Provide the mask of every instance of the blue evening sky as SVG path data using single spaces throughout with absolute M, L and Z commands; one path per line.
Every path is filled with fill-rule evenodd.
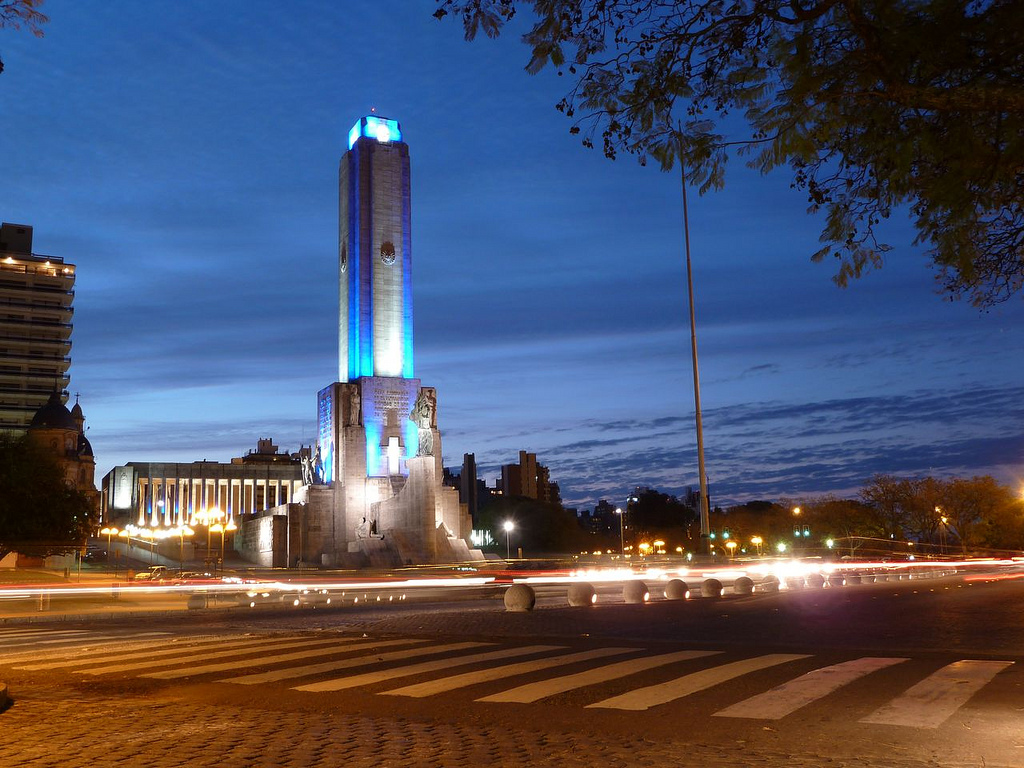
M 438 389 L 445 463 L 459 466 L 463 452 L 475 452 L 485 478 L 524 449 L 538 453 L 569 504 L 590 507 L 602 496 L 619 503 L 636 484 L 676 493 L 698 481 L 678 176 L 584 149 L 554 106 L 570 83 L 551 72 L 525 74 L 528 49 L 512 34 L 466 44 L 458 22 L 433 20 L 431 0 L 334 2 L 248 0 L 46 1 L 45 38 L 0 29 L 0 164 L 0 220 L 35 226 L 35 252 L 63 257 L 78 267 L 71 391 L 80 393 L 100 476 L 124 461 L 230 459 L 268 436 L 291 452 L 313 441 L 316 391 L 337 378 L 337 168 L 351 124 L 370 111 L 399 120 L 412 156 L 416 376 Z M 713 503 L 853 492 L 874 473 L 946 476 L 988 474 L 1019 487 L 1024 477 L 1024 304 L 1018 299 L 984 313 L 934 294 L 934 276 L 905 219 L 887 232 L 894 249 L 884 269 L 841 291 L 832 284 L 833 265 L 809 263 L 822 224 L 783 171 L 763 178 L 737 161 L 724 191 L 690 199 L 707 464 Z

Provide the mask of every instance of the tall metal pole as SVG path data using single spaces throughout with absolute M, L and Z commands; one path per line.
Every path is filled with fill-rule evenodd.
M 709 517 L 709 504 L 705 464 L 698 364 L 693 287 L 688 219 L 685 167 L 683 156 L 682 130 L 678 134 L 682 195 L 685 251 L 689 308 L 689 315 L 694 392 L 700 497 L 701 552 L 707 554 L 710 530 Z
M 620 509 L 616 511 L 619 513 L 620 527 L 620 556 L 624 558 L 624 518 L 625 510 Z

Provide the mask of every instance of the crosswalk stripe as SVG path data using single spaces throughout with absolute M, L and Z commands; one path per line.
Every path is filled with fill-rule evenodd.
M 816 669 L 766 692 L 744 700 L 715 713 L 715 716 L 727 717 L 778 720 L 805 706 L 866 675 L 879 670 L 909 660 L 905 658 L 873 657 L 865 657 Z
M 126 653 L 141 656 L 145 653 L 160 653 L 161 648 L 180 648 L 187 644 L 194 645 L 205 645 L 218 642 L 225 642 L 223 638 L 215 639 L 200 637 L 189 637 L 185 639 L 170 637 L 161 632 L 143 632 L 133 635 L 121 635 L 115 640 L 103 640 L 94 643 L 91 639 L 87 642 L 60 648 L 47 648 L 36 651 L 27 651 L 0 656 L 0 664 L 6 664 L 22 669 L 43 670 L 67 667 L 69 662 L 80 660 L 84 662 L 102 662 L 124 658 Z M 20 666 L 20 664 L 48 658 L 57 659 L 55 663 L 35 666 L 30 668 Z
M 89 630 L 19 630 L 17 631 L 12 630 L 4 632 L 0 632 L 0 641 L 11 639 L 19 640 L 24 638 L 41 637 L 68 636 L 88 634 Z
M 273 671 L 225 679 L 215 681 L 247 685 L 258 684 L 321 674 L 345 669 L 420 656 L 436 655 L 442 653 L 490 645 L 489 643 L 471 642 L 458 643 L 416 648 L 363 657 L 307 666 Z M 421 640 L 409 640 L 408 642 L 426 642 Z
M 345 638 L 345 644 L 335 648 L 322 648 L 268 656 L 262 656 L 258 659 L 235 660 L 216 664 L 203 665 L 182 669 L 166 670 L 142 674 L 141 677 L 160 679 L 175 679 L 256 666 L 272 665 L 285 662 L 316 657 L 325 657 L 359 650 L 370 649 L 387 644 L 375 641 L 360 643 L 351 643 L 356 638 Z
M 399 677 L 403 677 L 505 658 L 539 653 L 562 649 L 562 646 L 536 645 L 503 649 L 465 656 L 460 656 L 401 667 L 394 667 L 376 672 L 328 680 L 295 687 L 293 690 L 316 692 L 335 691 L 366 685 L 374 684 Z
M 130 643 L 128 647 L 113 653 L 111 645 L 85 650 L 73 655 L 63 655 L 57 660 L 28 665 L 16 664 L 15 668 L 30 671 L 36 671 L 106 663 L 148 659 L 174 655 L 211 646 L 219 650 L 225 650 L 236 646 L 242 648 L 260 638 L 241 638 L 208 637 L 185 642 L 177 641 L 172 645 L 166 640 L 159 640 Z M 57 656 L 57 652 L 52 652 L 47 657 Z M 262 642 L 272 642 L 269 638 Z M 278 641 L 283 638 L 273 638 Z
M 936 728 L 953 714 L 998 673 L 1014 663 L 1009 661 L 961 660 L 945 666 L 910 688 L 897 698 L 861 720 L 862 723 L 897 725 L 921 728 Z
M 40 651 L 46 651 L 58 653 L 81 644 L 84 639 L 90 643 L 104 641 L 115 642 L 123 638 L 123 635 L 99 634 L 98 635 L 66 637 L 47 640 L 35 640 L 20 642 L 10 647 L 17 653 L 5 654 L 0 658 L 0 662 L 20 653 L 23 656 L 38 656 Z M 145 633 L 149 636 L 165 635 L 167 633 L 157 632 Z M 60 645 L 60 648 L 50 648 L 40 649 L 39 646 L 51 646 Z M 26 648 L 32 650 L 24 651 L 17 650 Z
M 126 672 L 155 667 L 171 666 L 182 662 L 200 661 L 249 654 L 247 655 L 297 647 L 311 647 L 339 643 L 339 638 L 312 641 L 305 638 L 283 642 L 279 641 L 264 641 L 250 643 L 240 647 L 219 651 L 198 650 L 198 652 L 165 659 L 155 660 L 151 659 L 134 663 L 109 665 L 91 669 L 77 670 L 81 674 L 97 675 Z
M 588 705 L 592 708 L 604 708 L 630 710 L 645 710 L 686 696 L 746 674 L 773 666 L 798 660 L 808 658 L 806 654 L 769 654 L 714 667 L 697 672 L 663 683 L 638 689 Z
M 559 666 L 642 650 L 637 648 L 618 648 L 612 647 L 521 662 L 507 664 L 482 670 L 455 675 L 387 691 L 383 691 L 381 695 L 407 696 L 420 698 L 460 688 Z
M 530 703 L 556 694 L 586 686 L 621 678 L 643 671 L 668 664 L 717 654 L 719 651 L 681 651 L 618 662 L 582 672 L 524 685 L 478 699 L 475 701 Z

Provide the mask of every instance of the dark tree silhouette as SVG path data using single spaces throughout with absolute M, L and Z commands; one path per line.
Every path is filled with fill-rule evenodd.
M 13 551 L 39 556 L 69 552 L 83 545 L 94 528 L 92 504 L 84 494 L 67 485 L 62 471 L 53 458 L 25 436 L 15 437 L 3 432 L 0 436 L 0 558 Z
M 522 37 L 533 53 L 526 70 L 534 74 L 549 64 L 570 77 L 571 89 L 558 105 L 588 148 L 598 141 L 609 158 L 625 152 L 656 160 L 666 171 L 681 157 L 688 178 L 704 192 L 724 185 L 726 161 L 737 153 L 762 172 L 789 165 L 794 185 L 807 193 L 811 211 L 825 213 L 821 248 L 811 258 L 837 260 L 836 282 L 843 286 L 881 263 L 890 246 L 880 241 L 880 222 L 907 209 L 936 269 L 940 290 L 984 308 L 1009 298 L 1024 287 L 1024 81 L 1024 4 L 1018 0 L 664 0 L 439 0 L 435 15 L 459 17 L 469 40 L 481 32 L 494 38 L 521 8 L 530 12 L 532 25 Z

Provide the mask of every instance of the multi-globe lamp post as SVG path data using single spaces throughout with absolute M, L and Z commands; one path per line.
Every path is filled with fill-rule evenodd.
M 224 517 L 224 513 L 218 507 L 202 510 L 195 515 L 194 521 L 206 526 L 207 530 L 206 555 L 207 563 L 210 559 L 210 552 L 212 544 L 211 539 L 211 535 L 214 531 L 214 524 L 219 524 Z
M 120 534 L 120 530 L 115 527 L 105 527 L 100 530 L 100 534 L 107 536 L 107 560 L 110 561 L 111 542 L 111 538 Z M 115 558 L 115 573 L 116 571 L 116 556 Z
M 238 529 L 233 520 L 229 520 L 226 524 L 218 522 L 211 526 L 209 530 L 220 535 L 220 552 L 219 567 L 223 569 L 224 558 L 225 554 L 225 537 L 227 532 L 232 532 Z

